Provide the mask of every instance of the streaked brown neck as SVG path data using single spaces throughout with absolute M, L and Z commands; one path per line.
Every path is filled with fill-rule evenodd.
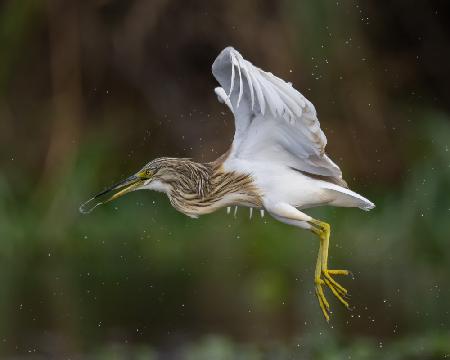
M 262 207 L 261 197 L 250 175 L 246 174 L 240 174 L 233 172 L 225 172 L 221 162 L 217 161 L 210 163 L 198 163 L 188 160 L 184 160 L 177 170 L 178 175 L 171 185 L 171 189 L 168 193 L 171 204 L 179 211 L 189 216 L 195 217 L 202 214 L 210 213 L 220 208 L 235 205 L 258 207 Z

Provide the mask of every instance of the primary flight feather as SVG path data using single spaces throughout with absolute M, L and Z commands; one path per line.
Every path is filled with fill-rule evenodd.
M 230 149 L 215 161 L 208 163 L 197 163 L 189 159 L 161 158 L 151 161 L 135 174 L 95 196 L 80 207 L 80 212 L 88 212 L 98 205 L 115 199 L 131 191 L 142 189 L 161 191 L 166 193 L 173 207 L 188 216 L 195 217 L 212 212 L 222 207 L 241 206 L 265 210 L 276 219 L 287 224 L 310 230 L 320 238 L 319 252 L 315 272 L 315 292 L 324 316 L 328 321 L 330 316 L 330 306 L 324 294 L 324 287 L 329 288 L 334 296 L 348 308 L 347 290 L 334 279 L 334 275 L 347 275 L 349 271 L 328 269 L 328 255 L 330 227 L 327 223 L 313 218 L 299 210 L 324 205 L 344 207 L 358 207 L 364 210 L 371 210 L 375 205 L 362 196 L 350 190 L 343 179 L 341 170 L 325 153 L 327 140 L 321 128 L 314 105 L 290 84 L 268 72 L 262 70 L 243 58 L 239 52 L 231 47 L 227 47 L 218 56 L 212 66 L 212 73 L 221 86 L 214 89 L 218 99 L 230 108 L 235 120 L 235 134 Z

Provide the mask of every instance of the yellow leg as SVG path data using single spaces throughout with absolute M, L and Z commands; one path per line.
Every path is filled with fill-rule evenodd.
M 330 315 L 330 307 L 328 302 L 325 297 L 322 286 L 325 285 L 330 289 L 333 294 L 342 304 L 348 308 L 349 306 L 348 302 L 343 298 L 347 296 L 347 290 L 332 278 L 332 275 L 347 275 L 350 273 L 346 270 L 328 270 L 328 255 L 330 231 L 330 225 L 324 222 L 313 219 L 309 222 L 313 226 L 311 230 L 319 237 L 320 241 L 318 256 L 315 272 L 315 291 L 322 311 L 326 320 L 329 321 Z
M 318 256 L 316 264 L 315 275 L 315 292 L 319 302 L 320 307 L 326 320 L 329 321 L 329 312 L 330 307 L 328 302 L 323 291 L 322 284 L 323 286 L 324 282 L 321 278 L 322 268 L 322 243 L 320 243 L 319 248 Z

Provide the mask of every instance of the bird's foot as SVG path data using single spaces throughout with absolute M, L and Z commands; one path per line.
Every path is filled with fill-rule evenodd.
M 316 266 L 315 277 L 315 292 L 319 302 L 319 304 L 326 320 L 329 321 L 330 315 L 330 306 L 325 296 L 323 289 L 324 286 L 328 287 L 336 298 L 347 308 L 349 308 L 349 304 L 347 301 L 349 296 L 347 290 L 332 277 L 335 275 L 348 275 L 351 273 L 346 270 L 330 270 L 327 265 L 328 261 L 328 254 L 330 231 L 330 227 L 328 223 L 313 219 L 308 222 L 312 225 L 311 230 L 314 233 L 320 238 L 320 245 L 318 258 Z
M 330 317 L 330 306 L 326 298 L 323 290 L 323 286 L 327 286 L 331 291 L 336 298 L 347 308 L 349 308 L 349 303 L 345 299 L 349 297 L 347 290 L 335 280 L 333 279 L 332 275 L 348 275 L 351 273 L 346 270 L 332 270 L 326 269 L 321 271 L 320 277 L 315 278 L 315 289 L 316 295 L 318 299 L 320 307 L 323 313 L 326 320 L 329 321 Z

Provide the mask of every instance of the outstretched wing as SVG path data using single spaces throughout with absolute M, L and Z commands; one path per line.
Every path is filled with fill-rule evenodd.
M 335 178 L 343 183 L 341 169 L 324 153 L 327 140 L 320 126 L 314 105 L 288 83 L 268 72 L 262 70 L 243 58 L 239 52 L 231 47 L 227 47 L 221 52 L 212 65 L 212 73 L 221 86 L 215 89 L 219 100 L 227 105 L 233 113 L 235 118 L 235 133 L 233 143 L 228 158 L 236 158 L 280 164 L 315 175 Z

